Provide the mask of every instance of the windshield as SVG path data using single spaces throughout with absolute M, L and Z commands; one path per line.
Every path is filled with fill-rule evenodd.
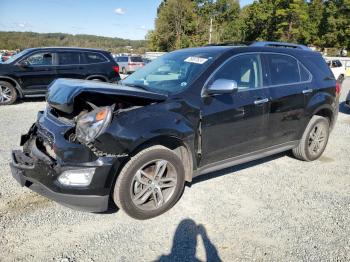
M 203 51 L 203 49 L 188 49 L 173 52 L 162 56 L 147 65 L 143 68 L 137 71 L 122 81 L 122 84 L 143 88 L 150 91 L 171 94 L 178 93 L 185 90 L 192 82 L 200 74 L 211 64 L 220 53 L 207 50 Z
M 4 64 L 9 64 L 11 63 L 20 57 L 26 54 L 27 52 L 28 54 L 28 50 L 24 50 L 20 52 L 15 55 L 11 56 L 9 59 L 4 62 Z

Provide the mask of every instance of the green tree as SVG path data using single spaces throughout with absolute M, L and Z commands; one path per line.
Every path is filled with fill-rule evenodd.
M 325 1 L 325 6 L 323 14 L 323 18 L 320 27 L 320 32 L 321 42 L 322 46 L 327 47 L 336 47 L 341 48 L 345 47 L 350 48 L 350 0 L 333 0 L 331 1 Z
M 189 0 L 168 0 L 162 2 L 158 10 L 158 15 L 155 22 L 155 30 L 149 34 L 150 42 L 149 46 L 154 48 L 158 51 L 168 51 L 191 46 L 195 45 L 193 44 L 192 37 L 195 33 L 195 25 L 194 21 L 196 20 L 195 7 L 196 7 L 194 2 Z
M 283 0 L 279 0 L 275 2 L 276 8 L 276 30 L 276 38 L 283 41 L 292 42 L 307 43 L 310 39 L 310 35 L 308 31 L 309 26 L 308 24 L 310 20 L 308 14 L 308 7 L 306 1 L 302 0 L 291 0 L 287 1 Z

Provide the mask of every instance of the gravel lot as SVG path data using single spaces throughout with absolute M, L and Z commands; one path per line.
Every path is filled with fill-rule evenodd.
M 350 261 L 350 253 L 350 110 L 342 106 L 337 122 L 324 155 L 317 161 L 309 163 L 299 161 L 286 154 L 282 154 L 201 177 L 186 187 L 183 197 L 173 209 L 161 216 L 147 221 L 136 221 L 119 211 L 103 214 L 93 214 L 76 211 L 63 207 L 32 192 L 25 188 L 21 188 L 11 176 L 8 164 L 11 149 L 19 143 L 20 134 L 26 132 L 36 117 L 36 111 L 44 109 L 45 103 L 41 100 L 31 100 L 11 106 L 0 107 L 0 261 L 191 261 L 198 259 L 204 261 L 301 261 Z M 342 102 L 350 88 L 350 79 L 343 83 Z

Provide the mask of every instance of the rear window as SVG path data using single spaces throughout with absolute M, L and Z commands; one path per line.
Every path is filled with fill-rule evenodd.
M 143 62 L 142 57 L 132 57 L 130 58 L 131 62 Z
M 268 55 L 267 56 L 267 60 L 269 65 L 270 73 L 270 77 L 271 85 L 276 85 L 294 83 L 300 82 L 299 68 L 298 63 L 296 59 L 290 56 L 277 54 L 270 54 Z
M 107 60 L 102 54 L 93 52 L 89 53 L 91 52 L 86 52 L 85 54 L 86 62 L 90 64 L 95 63 L 97 63 L 106 62 Z
M 71 65 L 80 64 L 81 59 L 80 57 L 80 53 L 76 52 L 60 52 L 59 54 L 58 52 L 59 65 Z
M 118 62 L 128 62 L 128 57 L 117 57 L 116 60 Z

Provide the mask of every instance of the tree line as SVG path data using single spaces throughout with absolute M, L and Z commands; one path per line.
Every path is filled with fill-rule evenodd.
M 281 41 L 311 45 L 321 48 L 329 47 L 350 49 L 350 0 L 313 0 L 309 1 L 301 0 L 259 0 L 241 8 L 238 0 L 163 0 L 158 9 L 154 30 L 148 33 L 147 38 L 149 48 L 155 51 L 169 51 L 182 48 L 208 44 L 210 36 L 210 26 L 212 22 L 212 29 L 211 38 L 213 43 L 234 42 L 248 42 L 260 40 L 271 41 Z
M 33 47 L 54 46 L 72 46 L 90 48 L 97 48 L 107 50 L 114 53 L 123 52 L 130 52 L 130 49 L 133 49 L 133 52 L 138 52 L 143 53 L 146 49 L 146 41 L 142 40 L 130 40 L 126 39 L 105 37 L 90 35 L 74 35 L 62 33 L 45 33 L 23 32 L 0 32 L 0 49 L 12 50 L 19 49 L 20 50 Z

